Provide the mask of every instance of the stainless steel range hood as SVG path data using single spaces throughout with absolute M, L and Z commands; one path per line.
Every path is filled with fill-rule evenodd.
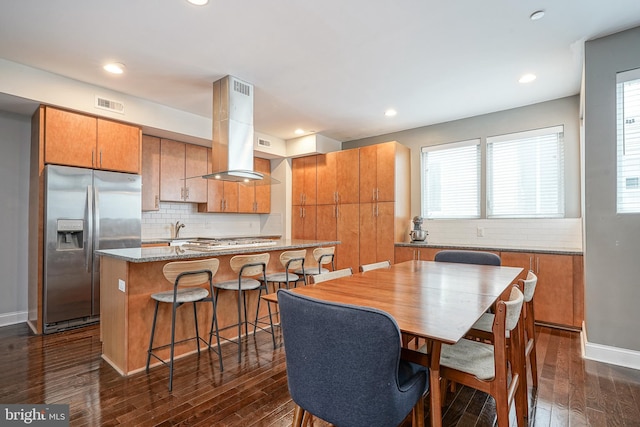
M 269 177 L 253 170 L 253 140 L 254 136 L 253 119 L 253 85 L 229 75 L 213 83 L 213 117 L 212 150 L 211 160 L 213 173 L 204 176 L 203 178 L 245 183 L 268 184 L 276 181 Z

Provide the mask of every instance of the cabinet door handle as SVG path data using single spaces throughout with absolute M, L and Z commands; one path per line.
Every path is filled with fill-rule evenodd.
M 188 200 L 189 198 L 189 189 L 187 186 L 185 189 L 185 200 Z
M 155 197 L 155 208 L 159 208 L 159 197 L 157 194 Z
M 375 200 L 378 201 L 379 199 L 379 188 L 376 188 L 375 192 L 376 192 Z
M 538 257 L 536 257 L 536 273 L 539 274 L 540 270 L 540 258 Z

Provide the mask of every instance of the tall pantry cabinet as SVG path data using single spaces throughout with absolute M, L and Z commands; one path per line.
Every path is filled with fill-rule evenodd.
M 361 265 L 388 260 L 394 263 L 395 248 L 393 244 L 397 241 L 404 241 L 410 222 L 410 149 L 396 142 L 390 142 L 360 148 L 360 230 L 359 234 L 360 242 L 360 249 L 359 256 Z
M 395 141 L 377 145 L 293 159 L 292 164 L 293 183 L 292 238 L 338 240 L 342 243 L 336 247 L 336 269 L 351 267 L 355 272 L 361 264 L 387 260 L 394 261 L 394 242 L 403 240 L 410 223 L 410 150 Z

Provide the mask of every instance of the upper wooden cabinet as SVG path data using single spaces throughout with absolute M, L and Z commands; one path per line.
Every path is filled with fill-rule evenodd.
M 207 190 L 207 196 L 206 203 L 202 203 L 198 205 L 198 211 L 205 213 L 238 213 L 239 184 L 234 182 L 222 181 L 212 179 L 206 180 Z M 211 159 L 212 153 L 212 149 L 207 149 L 207 173 L 212 173 L 212 164 Z
M 359 187 L 360 191 L 360 203 L 375 202 L 394 201 L 397 197 L 396 192 L 398 180 L 398 173 L 404 173 L 395 166 L 398 161 L 405 162 L 408 157 L 408 149 L 394 141 L 385 143 L 368 146 L 360 148 L 359 154 L 360 172 L 360 183 Z M 398 156 L 398 150 L 407 151 L 406 156 Z
M 271 186 L 260 183 L 252 183 L 248 185 L 238 184 L 238 213 L 269 213 L 271 205 Z M 268 159 L 254 158 L 254 170 L 265 175 L 270 175 L 271 171 L 270 161 Z
M 200 177 L 207 174 L 208 156 L 206 147 L 169 140 L 162 138 L 160 152 L 160 200 L 169 201 L 203 203 L 207 203 L 207 181 Z
M 317 177 L 316 173 L 317 163 L 316 156 L 306 156 L 292 159 L 292 205 L 317 205 Z
M 142 211 L 154 211 L 159 210 L 160 194 L 160 138 L 143 135 L 142 140 L 142 206 Z
M 341 203 L 342 204 L 359 203 L 359 149 L 349 149 L 316 156 L 317 160 L 317 205 Z
M 141 133 L 138 127 L 122 123 L 63 110 L 47 106 L 45 110 L 44 161 L 48 163 L 134 173 L 140 173 L 141 165 Z

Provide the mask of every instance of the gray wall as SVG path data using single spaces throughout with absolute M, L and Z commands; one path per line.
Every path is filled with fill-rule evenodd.
M 30 118 L 6 113 L 0 111 L 0 325 L 11 324 L 26 320 L 27 304 L 27 253 L 29 176 Z
M 344 143 L 343 149 L 395 140 L 411 148 L 411 216 L 420 215 L 421 192 L 420 171 L 420 149 L 424 146 L 481 138 L 484 150 L 486 137 L 564 124 L 565 136 L 565 213 L 568 218 L 581 218 L 579 111 L 579 96 L 574 96 L 499 112 L 428 126 L 393 133 Z M 482 211 L 484 216 L 484 206 Z
M 616 113 L 615 104 L 616 72 L 640 67 L 640 27 L 617 34 L 587 42 L 585 46 L 585 146 L 584 150 L 585 178 L 584 188 L 585 206 L 584 220 L 585 232 L 585 306 L 586 326 L 589 342 L 626 349 L 640 351 L 640 334 L 637 329 L 640 324 L 640 311 L 637 306 L 640 301 L 640 214 L 616 215 Z

